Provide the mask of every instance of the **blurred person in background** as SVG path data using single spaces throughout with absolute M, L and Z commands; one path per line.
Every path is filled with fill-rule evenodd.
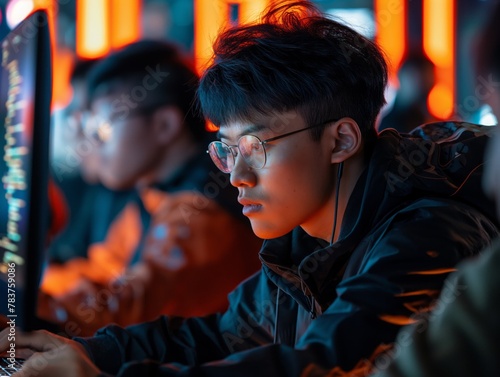
M 86 170 L 110 190 L 135 189 L 135 195 L 115 218 L 103 240 L 90 245 L 86 258 L 74 258 L 63 264 L 50 264 L 45 273 L 42 285 L 41 315 L 63 325 L 69 321 L 78 324 L 77 334 L 91 334 L 101 326 L 113 322 L 125 325 L 153 318 L 162 313 L 184 316 L 203 315 L 226 308 L 227 294 L 241 281 L 256 271 L 259 265 L 257 254 L 261 241 L 253 235 L 249 224 L 238 207 L 237 192 L 222 173 L 218 172 L 205 152 L 207 141 L 213 136 L 206 131 L 202 116 L 198 115 L 195 95 L 198 79 L 177 49 L 168 43 L 159 41 L 140 41 L 117 51 L 93 66 L 87 79 L 89 104 L 91 116 L 83 122 L 83 134 L 92 136 L 96 145 L 93 165 Z
M 382 118 L 378 130 L 381 131 L 388 128 L 393 128 L 402 133 L 408 133 L 416 127 L 425 123 L 438 120 L 431 115 L 428 109 L 427 102 L 427 98 L 435 83 L 435 65 L 421 52 L 410 52 L 406 58 L 398 71 L 399 86 L 393 103 Z
M 67 157 L 61 156 L 53 164 L 55 171 L 54 178 L 63 191 L 69 211 L 68 220 L 64 228 L 51 243 L 48 252 L 49 261 L 62 263 L 76 257 L 86 257 L 88 248 L 93 244 L 104 240 L 110 225 L 114 219 L 133 195 L 131 190 L 110 190 L 100 183 L 97 175 L 99 161 L 98 144 L 92 137 L 85 132 L 84 123 L 89 114 L 89 104 L 87 92 L 87 74 L 99 59 L 93 60 L 76 60 L 71 76 L 71 83 L 73 94 L 71 103 L 63 110 L 64 130 L 58 133 L 62 139 L 61 143 L 65 153 L 72 154 L 74 160 L 78 156 L 78 166 L 68 166 L 72 160 Z

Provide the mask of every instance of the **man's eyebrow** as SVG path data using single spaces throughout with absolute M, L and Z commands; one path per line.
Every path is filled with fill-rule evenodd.
M 237 135 L 238 140 L 241 136 L 257 132 L 263 131 L 264 130 L 268 130 L 269 128 L 268 126 L 261 124 L 253 124 L 248 126 L 242 127 L 242 131 Z M 222 128 L 221 127 L 217 133 L 217 138 L 221 139 L 222 138 L 227 138 L 227 137 L 223 132 Z

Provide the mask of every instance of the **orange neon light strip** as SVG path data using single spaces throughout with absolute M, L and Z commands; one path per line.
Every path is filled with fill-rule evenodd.
M 195 66 L 198 73 L 201 74 L 206 66 L 210 64 L 213 52 L 212 47 L 213 43 L 219 32 L 228 26 L 230 21 L 229 6 L 237 4 L 240 9 L 239 20 L 245 23 L 257 21 L 266 7 L 270 4 L 271 0 L 194 0 L 194 46 Z
M 111 21 L 109 25 L 110 27 L 109 33 L 111 48 L 115 49 L 136 41 L 140 35 L 140 26 L 141 0 L 129 0 L 124 4 L 123 0 L 111 0 Z
M 102 56 L 109 52 L 110 48 L 109 35 L 109 1 L 97 0 L 77 0 L 76 17 L 76 51 L 78 56 L 82 58 L 97 58 Z
M 204 70 L 211 62 L 213 58 L 213 51 L 212 47 L 215 40 L 220 31 L 226 28 L 230 22 L 230 4 L 239 4 L 239 20 L 245 23 L 253 22 L 259 19 L 262 12 L 269 4 L 271 0 L 194 0 L 194 47 L 195 69 L 201 75 Z M 207 128 L 211 131 L 217 130 L 214 125 L 208 123 Z
M 428 100 L 429 111 L 436 117 L 442 119 L 448 118 L 453 114 L 454 94 L 455 90 L 454 71 L 454 60 L 455 48 L 454 44 L 455 16 L 454 0 L 424 0 L 423 5 L 423 47 L 425 52 L 436 67 L 436 84 L 429 95 Z
M 242 23 L 250 23 L 258 21 L 263 12 L 271 2 L 270 0 L 240 0 L 240 19 Z M 232 3 L 236 3 L 233 0 Z
M 377 28 L 376 38 L 376 42 L 386 54 L 388 61 L 389 79 L 392 84 L 397 84 L 397 72 L 404 56 L 406 51 L 406 26 L 407 22 L 406 13 L 406 0 L 375 0 L 374 5 L 375 16 Z
M 225 28 L 228 24 L 227 4 L 225 0 L 194 0 L 194 53 L 196 70 L 200 75 L 208 64 L 209 65 L 212 59 L 212 45 L 220 30 Z
M 61 109 L 68 105 L 72 97 L 72 91 L 70 83 L 70 78 L 74 60 L 74 53 L 68 48 L 64 48 L 58 47 L 53 59 L 53 84 L 52 103 L 54 109 Z

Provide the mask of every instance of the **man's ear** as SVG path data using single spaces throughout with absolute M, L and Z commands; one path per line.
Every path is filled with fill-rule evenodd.
M 178 108 L 171 106 L 163 106 L 155 111 L 152 117 L 152 125 L 156 141 L 161 144 L 164 145 L 168 144 L 177 138 L 183 132 L 183 122 L 184 118 L 181 112 Z
M 342 118 L 331 126 L 326 128 L 330 134 L 331 162 L 334 163 L 339 163 L 347 160 L 359 152 L 362 147 L 362 140 L 361 131 L 356 121 L 351 118 Z

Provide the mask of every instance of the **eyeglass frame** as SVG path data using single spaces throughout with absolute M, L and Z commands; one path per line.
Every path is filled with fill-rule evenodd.
M 96 115 L 90 110 L 81 111 L 82 123 L 81 127 L 82 133 L 94 141 L 101 145 L 107 143 L 111 137 L 111 133 L 117 121 L 129 120 L 138 117 L 144 117 L 149 118 L 158 109 L 163 106 L 167 106 L 166 104 L 160 103 L 155 103 L 132 110 L 128 110 L 127 114 L 119 116 L 115 114 L 109 117 L 104 117 Z M 89 120 L 93 120 L 98 118 L 98 127 L 89 127 Z
M 208 148 L 215 143 L 221 143 L 227 146 L 231 152 L 235 163 L 237 155 L 232 149 L 237 148 L 239 153 L 242 151 L 239 148 L 239 143 L 242 138 L 246 136 L 251 136 L 256 138 L 259 142 L 263 149 L 264 153 L 264 162 L 262 167 L 256 167 L 252 166 L 243 158 L 248 165 L 254 169 L 260 169 L 264 168 L 267 162 L 267 152 L 265 146 L 267 143 L 287 137 L 303 131 L 318 127 L 323 126 L 329 123 L 336 122 L 342 118 L 332 119 L 310 126 L 297 130 L 263 140 L 256 136 L 251 134 L 247 135 L 242 135 L 238 140 L 236 145 L 229 145 L 219 140 L 210 142 Z M 216 166 L 223 172 L 228 174 L 233 171 L 234 167 L 229 171 L 223 171 L 213 160 L 212 156 L 209 149 L 205 150 L 209 155 Z

